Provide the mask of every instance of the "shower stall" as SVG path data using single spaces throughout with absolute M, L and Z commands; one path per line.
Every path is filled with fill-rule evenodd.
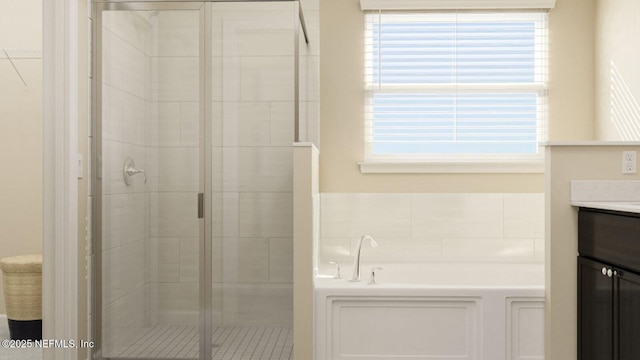
M 301 87 L 306 39 L 304 16 L 298 1 L 121 1 L 93 2 L 92 17 L 92 242 L 91 257 L 93 358 L 103 359 L 291 359 L 293 346 L 292 201 L 292 142 L 302 140 L 307 118 L 300 111 Z

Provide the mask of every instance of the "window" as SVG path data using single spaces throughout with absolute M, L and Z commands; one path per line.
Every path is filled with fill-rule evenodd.
M 399 13 L 378 11 L 366 15 L 366 67 L 365 142 L 366 161 L 462 162 L 539 162 L 544 158 L 540 143 L 546 140 L 547 118 L 547 12 L 453 12 Z

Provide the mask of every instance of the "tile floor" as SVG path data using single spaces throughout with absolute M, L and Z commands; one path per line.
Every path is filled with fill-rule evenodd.
M 213 360 L 292 360 L 293 334 L 291 327 L 273 326 L 229 326 L 215 328 L 213 336 Z M 162 359 L 198 359 L 198 331 L 197 327 L 175 326 L 158 326 L 149 328 L 140 335 L 133 343 L 118 354 L 117 358 Z M 42 360 L 42 349 L 8 349 L 0 347 L 0 360 Z M 9 339 L 9 333 L 6 321 L 0 321 L 0 340 Z
M 215 328 L 213 336 L 213 360 L 292 360 L 293 334 L 291 327 L 273 326 L 228 326 Z M 198 359 L 198 328 L 187 326 L 155 326 L 147 329 L 129 346 L 121 351 L 117 357 L 122 358 L 169 359 Z

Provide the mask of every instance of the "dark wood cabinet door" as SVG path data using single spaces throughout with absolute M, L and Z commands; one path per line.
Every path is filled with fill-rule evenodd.
M 640 214 L 631 214 L 623 215 L 598 212 L 580 209 L 579 218 L 579 232 L 578 251 L 581 256 L 586 256 L 593 259 L 597 259 L 606 263 L 627 268 L 640 273 L 640 243 L 638 238 L 640 233 Z
M 635 360 L 640 359 L 640 276 L 632 273 L 618 270 L 617 283 L 616 301 L 618 325 L 617 334 L 618 360 Z
M 602 274 L 602 268 L 608 269 L 612 267 L 580 256 L 578 259 L 578 360 L 613 360 L 613 278 Z

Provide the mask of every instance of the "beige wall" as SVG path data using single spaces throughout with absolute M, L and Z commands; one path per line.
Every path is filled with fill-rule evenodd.
M 0 174 L 0 258 L 17 255 L 42 252 L 42 119 L 41 115 L 42 71 L 42 59 L 13 60 L 29 87 L 27 90 L 3 53 L 0 57 L 0 165 L 1 169 Z M 0 0 L 0 48 L 42 49 L 41 36 L 42 1 L 38 0 Z M 0 313 L 5 313 L 4 299 L 0 287 Z
M 596 0 L 557 0 L 555 8 L 550 12 L 549 21 L 549 117 L 550 121 L 549 136 L 549 141 L 582 140 L 594 140 L 594 78 L 595 65 L 594 58 L 595 14 Z
M 321 57 L 320 65 L 321 97 L 321 192 L 544 192 L 544 174 L 361 174 L 357 162 L 364 160 L 364 77 L 363 73 L 364 53 L 364 16 L 360 9 L 358 0 L 323 0 L 320 5 Z M 591 140 L 594 135 L 594 105 L 593 86 L 594 78 L 593 43 L 595 8 L 595 0 L 558 0 L 555 9 L 550 12 L 550 28 L 549 35 L 550 67 L 549 82 L 550 140 Z
M 596 119 L 597 138 L 601 140 L 640 140 L 640 68 L 637 64 L 640 60 L 640 51 L 638 46 L 633 46 L 640 36 L 640 23 L 637 19 L 640 15 L 640 3 L 636 0 L 598 0 L 596 26 L 597 31 L 596 42 Z

